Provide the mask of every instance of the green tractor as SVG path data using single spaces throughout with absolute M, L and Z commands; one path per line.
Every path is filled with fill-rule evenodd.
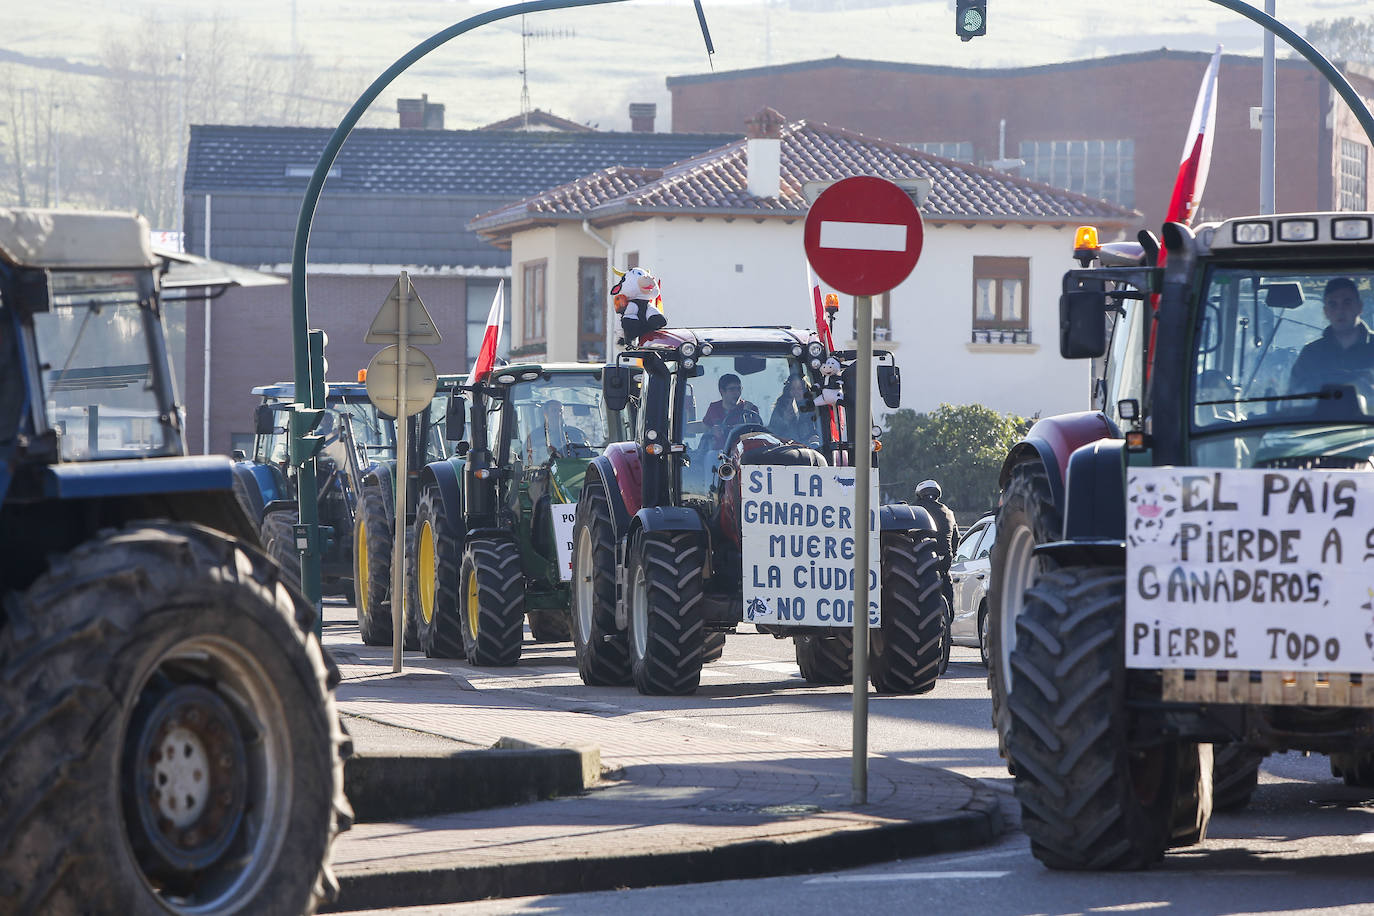
M 418 647 L 431 657 L 465 658 L 481 666 L 513 666 L 521 655 L 524 619 L 528 613 L 532 637 L 542 642 L 570 638 L 571 530 L 586 468 L 608 443 L 624 437 L 621 415 L 604 407 L 601 365 L 565 364 L 514 364 L 496 369 L 479 383 L 459 387 L 449 406 L 449 439 L 458 440 L 453 457 L 429 463 L 421 473 L 407 580 Z
M 396 438 L 393 417 L 380 413 L 387 434 L 375 443 L 359 433 L 355 422 L 353 439 L 359 443 L 358 460 L 350 475 L 356 499 L 356 508 L 352 520 L 352 566 L 361 639 L 367 645 L 391 645 L 393 641 L 391 594 L 395 517 Z M 452 451 L 445 439 L 445 416 L 449 403 L 449 392 L 460 382 L 461 376 L 441 375 L 438 380 L 438 391 L 429 406 L 409 419 L 408 445 L 411 474 L 428 463 L 446 460 Z M 409 621 L 405 628 L 405 649 L 418 650 L 412 601 Z M 416 508 L 416 490 L 408 486 L 407 520 L 413 519 Z M 408 542 L 407 555 L 413 550 Z

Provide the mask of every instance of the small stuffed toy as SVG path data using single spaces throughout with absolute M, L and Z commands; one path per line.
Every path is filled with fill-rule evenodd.
M 812 402 L 817 406 L 826 406 L 833 407 L 841 401 L 843 393 L 842 376 L 844 368 L 839 359 L 832 355 L 827 358 L 820 367 L 820 371 L 824 379 L 820 390 Z
M 632 343 L 642 336 L 666 325 L 666 317 L 663 312 L 659 282 L 646 269 L 635 267 L 624 271 L 612 268 L 619 278 L 610 291 L 616 313 L 620 316 L 621 328 L 626 342 Z

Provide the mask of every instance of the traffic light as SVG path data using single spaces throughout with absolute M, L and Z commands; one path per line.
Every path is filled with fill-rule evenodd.
M 986 0 L 956 0 L 956 34 L 964 41 L 968 41 L 975 37 L 985 35 L 986 31 L 987 5 Z

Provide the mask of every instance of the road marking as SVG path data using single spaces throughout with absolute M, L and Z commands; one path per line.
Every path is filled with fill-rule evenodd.
M 906 252 L 908 227 L 904 224 L 889 224 L 823 220 L 820 225 L 819 247 L 857 250 Z
M 1355 839 L 1356 842 L 1374 843 L 1374 833 L 1359 834 Z
M 933 880 L 992 879 L 1004 877 L 1012 873 L 1009 871 L 945 871 L 941 872 L 904 873 L 873 875 L 851 875 L 825 876 L 809 879 L 805 883 L 810 884 L 840 882 L 852 883 L 871 882 L 890 882 L 914 880 Z

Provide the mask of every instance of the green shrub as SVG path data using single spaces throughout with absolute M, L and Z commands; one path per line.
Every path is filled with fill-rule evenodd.
M 930 477 L 941 484 L 943 502 L 961 516 L 978 515 L 995 507 L 998 497 L 998 473 L 1009 449 L 1028 429 L 1031 421 L 1013 414 L 1004 415 L 982 405 L 941 405 L 934 411 L 922 414 L 906 408 L 887 415 L 879 462 L 883 502 L 915 499 L 915 485 Z

